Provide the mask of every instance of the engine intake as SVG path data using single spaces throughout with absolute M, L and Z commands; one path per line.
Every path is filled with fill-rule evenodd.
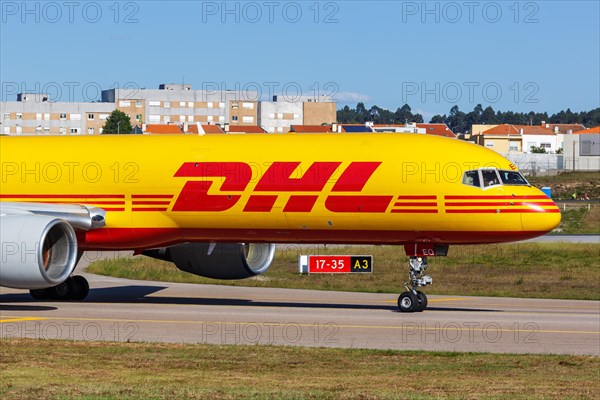
M 172 262 L 181 270 L 196 275 L 216 279 L 232 280 L 248 278 L 264 273 L 269 267 L 273 261 L 275 250 L 275 244 L 264 244 L 196 243 L 185 243 L 165 248 L 155 249 L 145 251 L 141 254 L 154 258 Z
M 63 220 L 49 216 L 39 215 L 4 215 L 0 218 L 2 246 L 0 268 L 0 286 L 24 289 L 39 289 L 58 285 L 67 279 L 72 273 L 75 268 L 77 260 L 77 240 L 73 227 Z

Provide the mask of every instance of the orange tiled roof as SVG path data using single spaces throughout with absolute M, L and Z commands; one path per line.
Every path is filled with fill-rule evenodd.
M 253 125 L 230 125 L 229 128 L 229 132 L 232 133 L 267 133 L 264 129 L 259 126 Z
M 519 135 L 519 130 L 514 127 L 516 126 L 507 124 L 502 124 L 504 125 L 499 125 L 495 127 L 482 132 L 481 131 L 481 135 Z
M 577 134 L 596 134 L 600 133 L 600 125 L 598 126 L 587 129 L 582 130 L 575 132 L 572 133 Z
M 212 124 L 210 125 L 203 125 L 205 124 L 201 125 L 203 130 L 206 134 L 220 134 L 224 133 L 220 126 Z
M 332 132 L 332 130 L 331 126 L 325 125 L 291 125 L 290 131 L 292 132 L 301 133 L 323 133 Z
M 202 124 L 201 126 L 203 133 L 210 134 L 220 134 L 224 133 L 220 126 L 212 124 Z M 197 124 L 190 124 L 186 133 L 194 134 L 198 134 L 199 133 L 198 126 Z
M 584 128 L 586 127 L 581 124 L 545 124 L 547 125 L 545 126 L 554 131 L 556 127 L 558 131 L 557 133 L 567 134 L 570 130 L 572 133 L 586 129 Z
M 182 129 L 178 126 L 173 124 L 148 124 L 146 127 L 146 132 L 154 134 L 181 134 L 183 133 Z
M 446 124 L 440 123 L 417 123 L 417 128 L 422 128 L 426 129 L 426 134 L 430 134 L 435 135 L 447 137 L 456 138 L 456 136 Z
M 522 135 L 549 135 L 554 136 L 556 135 L 551 129 L 540 126 L 522 125 L 503 124 L 495 127 L 482 132 L 481 135 L 520 135 L 522 130 Z
M 523 129 L 523 135 L 550 135 L 555 136 L 556 134 L 552 129 L 541 126 L 521 125 L 516 125 L 515 127 L 519 130 Z
M 199 127 L 195 124 L 189 124 L 186 132 L 184 128 L 185 133 L 199 134 L 197 133 L 199 133 L 198 128 Z

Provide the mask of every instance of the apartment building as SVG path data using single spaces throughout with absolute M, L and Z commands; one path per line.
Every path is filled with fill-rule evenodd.
M 49 102 L 47 94 L 24 93 L 17 96 L 17 102 L 0 102 L 0 110 L 1 124 L 0 133 L 8 135 L 33 135 L 37 134 L 66 135 L 99 134 L 108 116 L 115 109 L 114 104 L 83 102 Z
M 531 147 L 543 148 L 549 153 L 554 153 L 561 148 L 562 141 L 560 138 L 561 134 L 557 134 L 554 130 L 548 127 L 539 125 L 522 125 L 502 124 L 483 131 L 473 137 L 477 144 L 484 146 L 504 155 L 511 153 L 531 153 Z
M 177 124 L 190 123 L 211 124 L 256 125 L 258 118 L 257 112 L 258 108 L 256 99 L 258 95 L 256 92 L 238 91 L 216 91 L 194 90 L 191 85 L 181 84 L 161 84 L 158 89 L 111 89 L 102 91 L 102 102 L 113 103 L 116 107 L 130 116 L 132 123 L 142 124 Z
M 337 120 L 336 103 L 330 97 L 296 96 L 293 98 L 288 98 L 284 96 L 273 96 L 273 102 L 261 101 L 259 104 L 259 121 L 258 125 L 262 126 L 268 133 L 285 133 L 289 132 L 292 125 L 320 125 L 324 123 L 332 124 Z
M 190 84 L 161 84 L 158 89 L 133 88 L 102 90 L 100 102 L 50 102 L 48 94 L 32 93 L 18 93 L 16 102 L 0 102 L 0 133 L 12 135 L 59 134 L 69 135 L 100 134 L 105 121 L 114 109 L 118 109 L 129 115 L 133 125 L 138 125 L 141 131 L 146 131 L 146 125 L 173 124 L 181 126 L 210 125 L 219 125 L 224 132 L 244 132 L 252 127 L 259 126 L 269 133 L 287 133 L 292 125 L 332 123 L 336 121 L 336 103 L 325 97 L 319 98 L 305 96 L 288 99 L 275 96 L 272 102 L 263 102 L 258 99 L 258 92 L 227 90 L 194 90 Z

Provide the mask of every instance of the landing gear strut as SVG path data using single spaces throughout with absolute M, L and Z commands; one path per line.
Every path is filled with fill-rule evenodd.
M 34 289 L 30 290 L 30 293 L 33 298 L 37 300 L 82 300 L 89 294 L 89 283 L 84 277 L 76 275 L 70 277 L 64 282 L 53 287 L 41 289 Z
M 398 299 L 398 306 L 401 312 L 419 312 L 424 310 L 427 306 L 427 296 L 422 292 L 417 290 L 419 287 L 428 285 L 432 283 L 432 278 L 424 273 L 428 266 L 427 257 L 423 256 L 424 257 L 410 257 L 409 266 L 409 282 L 404 283 L 407 291 L 401 294 Z

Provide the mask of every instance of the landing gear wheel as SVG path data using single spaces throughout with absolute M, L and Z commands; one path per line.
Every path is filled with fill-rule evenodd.
M 420 291 L 417 291 L 418 306 L 416 311 L 421 312 L 426 308 L 428 304 L 428 300 L 426 294 Z
M 398 306 L 401 312 L 413 312 L 417 310 L 419 306 L 419 301 L 417 297 L 414 293 L 410 292 L 404 292 L 399 296 L 398 301 Z
M 49 289 L 52 298 L 58 300 L 67 300 L 71 299 L 71 282 L 72 278 L 68 278 L 66 281 Z
M 29 292 L 33 299 L 38 300 L 45 300 L 49 299 L 50 295 L 50 291 L 48 287 L 43 289 L 31 289 Z
M 70 299 L 79 301 L 85 299 L 89 292 L 89 285 L 88 280 L 81 276 L 73 276 L 67 280 L 69 285 L 69 289 L 71 294 Z

